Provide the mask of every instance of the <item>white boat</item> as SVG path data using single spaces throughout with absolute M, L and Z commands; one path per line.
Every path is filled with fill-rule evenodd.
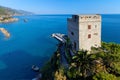
M 38 66 L 32 65 L 32 70 L 33 70 L 38 72 L 40 69 Z

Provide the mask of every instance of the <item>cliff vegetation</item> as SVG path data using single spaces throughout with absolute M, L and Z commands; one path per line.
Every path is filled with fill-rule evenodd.
M 82 50 L 75 53 L 73 57 L 70 53 L 70 45 L 68 41 L 66 44 L 59 44 L 59 46 L 57 50 L 52 57 L 41 70 L 40 72 L 42 75 L 41 79 L 39 80 L 120 80 L 120 44 L 112 43 L 110 43 L 102 42 L 102 47 L 98 48 L 95 48 L 93 47 L 91 52 L 86 51 Z M 61 53 L 61 49 L 64 45 L 65 49 L 64 47 L 65 54 Z

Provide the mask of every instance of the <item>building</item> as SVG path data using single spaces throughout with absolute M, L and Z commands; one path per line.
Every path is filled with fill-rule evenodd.
M 81 50 L 86 50 L 90 51 L 91 49 L 91 47 L 97 47 L 95 48 L 101 47 L 101 15 L 95 14 L 97 15 L 73 15 L 72 18 L 68 18 L 68 37 L 69 37 L 72 44 L 72 49 L 76 51 Z

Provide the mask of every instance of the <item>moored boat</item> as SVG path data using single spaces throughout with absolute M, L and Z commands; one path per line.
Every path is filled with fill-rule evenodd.
M 32 70 L 36 71 L 37 73 L 40 69 L 38 66 L 34 65 L 32 65 Z

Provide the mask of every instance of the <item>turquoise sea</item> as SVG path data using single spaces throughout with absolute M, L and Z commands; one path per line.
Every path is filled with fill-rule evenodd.
M 35 77 L 37 73 L 36 73 L 31 70 L 31 66 L 34 64 L 40 67 L 44 65 L 50 58 L 52 54 L 53 54 L 57 47 L 57 41 L 51 37 L 51 34 L 54 33 L 62 33 L 66 34 L 67 32 L 67 18 L 71 17 L 71 15 L 33 15 L 31 16 L 17 16 L 18 19 L 19 17 L 19 21 L 17 22 L 4 24 L 0 24 L 0 27 L 4 27 L 5 28 L 11 33 L 11 37 L 8 39 L 5 38 L 1 32 L 0 35 L 0 80 L 30 80 Z M 120 15 L 112 15 L 105 14 L 107 15 L 102 15 L 102 40 L 108 42 L 113 42 L 120 43 Z M 24 22 L 24 18 L 28 20 L 28 22 Z

